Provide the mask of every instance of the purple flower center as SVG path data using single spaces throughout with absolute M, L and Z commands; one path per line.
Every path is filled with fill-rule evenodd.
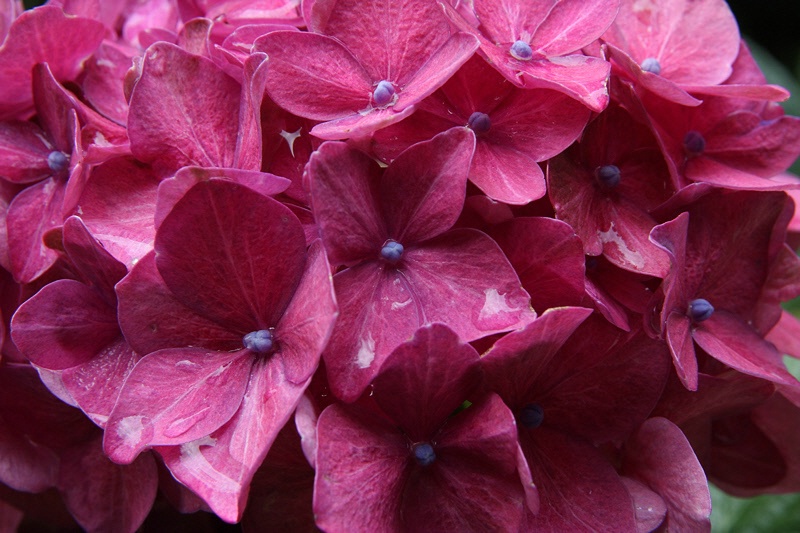
M 420 442 L 422 443 L 417 443 L 412 446 L 412 453 L 417 463 L 421 466 L 426 467 L 431 465 L 436 460 L 436 454 L 431 444 L 426 442 Z
M 515 58 L 522 61 L 527 61 L 531 59 L 533 55 L 533 52 L 529 44 L 521 40 L 518 40 L 512 44 L 509 51 L 510 55 Z
M 692 320 L 693 322 L 698 323 L 706 320 L 711 317 L 714 312 L 714 308 L 707 300 L 700 298 L 690 301 L 688 308 L 688 315 Z
M 373 100 L 376 106 L 380 107 L 388 105 L 392 100 L 396 92 L 392 83 L 386 80 L 382 80 L 377 85 L 373 93 Z
M 491 127 L 491 119 L 487 114 L 480 112 L 475 111 L 469 118 L 468 121 L 468 127 L 472 129 L 476 134 L 482 134 L 488 132 Z
M 60 172 L 66 169 L 69 163 L 69 157 L 61 151 L 56 150 L 49 153 L 47 157 L 47 162 L 50 169 L 54 172 Z
M 594 173 L 597 181 L 603 186 L 611 188 L 615 187 L 619 184 L 621 177 L 620 169 L 614 165 L 604 165 L 596 168 Z
M 261 354 L 268 353 L 273 350 L 274 344 L 273 336 L 269 330 L 258 330 L 246 334 L 243 338 L 243 343 L 244 347 L 253 352 Z
M 397 262 L 402 258 L 404 251 L 403 245 L 396 241 L 389 239 L 383 246 L 381 250 L 381 257 L 387 261 L 393 264 Z
M 691 156 L 696 156 L 701 154 L 705 149 L 706 142 L 702 134 L 693 130 L 688 132 L 687 132 L 683 140 L 685 151 Z
M 661 71 L 661 67 L 660 63 L 657 59 L 652 57 L 648 57 L 641 63 L 641 67 L 643 71 L 649 72 L 654 74 L 659 75 Z
M 538 404 L 528 404 L 521 409 L 518 414 L 518 420 L 522 426 L 531 429 L 539 427 L 543 423 L 544 417 L 543 408 Z

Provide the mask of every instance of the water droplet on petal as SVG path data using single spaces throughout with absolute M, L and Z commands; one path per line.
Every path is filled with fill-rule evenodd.
M 396 241 L 389 239 L 383 246 L 380 253 L 382 258 L 389 262 L 393 264 L 397 262 L 402 258 L 404 251 L 403 245 Z
M 649 72 L 654 74 L 659 75 L 661 71 L 661 67 L 660 63 L 657 59 L 652 57 L 648 57 L 641 63 L 641 67 L 643 71 Z
M 432 445 L 426 442 L 420 442 L 422 443 L 417 443 L 412 446 L 412 453 L 417 463 L 421 466 L 426 467 L 431 465 L 436 460 L 436 455 Z
M 272 351 L 274 344 L 273 336 L 269 330 L 258 330 L 246 334 L 243 338 L 243 343 L 244 347 L 253 352 L 262 354 Z
M 47 162 L 50 169 L 54 172 L 60 172 L 64 170 L 68 167 L 69 163 L 69 156 L 61 151 L 56 150 L 49 153 L 47 157 Z
M 373 100 L 376 106 L 381 107 L 388 105 L 392 100 L 396 92 L 392 83 L 386 80 L 382 80 L 377 85 L 373 93 Z
M 702 134 L 693 130 L 686 133 L 683 140 L 684 148 L 688 155 L 695 156 L 700 155 L 705 150 L 706 142 Z
M 510 55 L 515 58 L 522 61 L 527 61 L 531 59 L 533 55 L 533 52 L 529 44 L 521 40 L 518 40 L 512 44 L 509 51 Z
M 619 184 L 621 177 L 620 169 L 614 165 L 605 165 L 596 168 L 594 173 L 597 181 L 603 186 L 611 188 L 615 187 Z
M 491 127 L 491 119 L 487 114 L 480 112 L 475 111 L 469 118 L 468 121 L 468 127 L 472 129 L 476 134 L 482 134 L 488 132 Z
M 528 404 L 519 411 L 518 416 L 519 423 L 524 427 L 531 429 L 539 427 L 543 423 L 544 417 L 543 408 L 538 404 Z
M 714 308 L 707 300 L 700 298 L 690 301 L 688 308 L 688 316 L 691 318 L 693 322 L 698 323 L 706 320 L 711 317 L 714 312 Z

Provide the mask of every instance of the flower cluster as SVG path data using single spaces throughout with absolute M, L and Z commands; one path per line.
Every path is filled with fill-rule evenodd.
M 800 152 L 800 120 L 782 113 L 786 90 L 767 83 L 745 46 L 725 0 L 146 0 L 55 0 L 24 13 L 17 1 L 0 2 L 0 344 L 0 524 L 11 529 L 26 519 L 64 524 L 63 508 L 88 531 L 135 531 L 159 498 L 184 514 L 203 509 L 254 530 L 307 531 L 709 531 L 709 482 L 743 496 L 800 490 L 800 383 L 785 367 L 784 354 L 800 358 L 800 323 L 780 306 L 800 294 L 800 262 L 792 247 L 800 228 L 791 197 L 800 182 L 785 171 Z

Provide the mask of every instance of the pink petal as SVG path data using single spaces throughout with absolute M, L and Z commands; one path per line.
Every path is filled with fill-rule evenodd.
M 240 521 L 246 506 L 250 483 L 257 469 L 262 463 L 279 432 L 289 419 L 309 382 L 296 385 L 286 381 L 282 366 L 276 357 L 268 360 L 256 361 L 252 369 L 239 409 L 227 423 L 209 435 L 178 446 L 158 449 L 173 475 L 202 498 L 217 515 L 231 523 Z
M 679 531 L 710 531 L 711 500 L 705 475 L 691 447 L 680 429 L 665 418 L 652 418 L 645 422 L 625 445 L 626 455 L 623 467 L 625 473 L 643 482 L 662 497 L 667 505 L 667 528 Z
M 319 225 L 330 261 L 333 266 L 352 264 L 367 258 L 379 257 L 380 248 L 388 235 L 378 202 L 380 173 L 380 167 L 367 156 L 343 143 L 325 143 L 312 156 L 308 165 L 308 180 L 314 215 Z
M 370 105 L 373 81 L 352 53 L 337 40 L 321 35 L 302 32 L 272 32 L 257 40 L 253 51 L 267 53 L 270 73 L 266 81 L 266 88 L 270 96 L 279 106 L 296 115 L 317 120 L 330 120 L 349 116 L 366 109 Z M 296 91 L 301 85 L 305 90 Z
M 48 165 L 47 158 L 54 148 L 46 138 L 46 134 L 35 124 L 31 122 L 13 121 L 0 122 L 0 171 L 4 180 L 16 183 L 32 183 L 51 176 L 53 172 Z
M 467 178 L 475 145 L 475 134 L 467 128 L 452 128 L 428 141 L 416 144 L 398 156 L 387 168 L 380 182 L 379 197 L 389 236 L 407 245 L 440 235 L 454 225 L 462 209 Z
M 243 335 L 249 332 L 276 326 L 289 302 L 302 273 L 305 260 L 305 239 L 299 221 L 286 207 L 274 200 L 235 183 L 213 179 L 195 185 L 175 206 L 159 227 L 155 244 L 157 267 L 164 281 L 180 302 L 199 314 Z
M 250 352 L 244 349 L 236 352 L 216 352 L 195 348 L 162 349 L 143 358 L 128 376 L 106 426 L 104 440 L 105 453 L 114 461 L 123 464 L 131 463 L 148 445 L 180 445 L 208 435 L 230 420 L 241 404 L 254 360 Z
M 22 353 L 36 365 L 51 369 L 58 370 L 83 364 L 91 359 L 118 336 L 119 332 L 114 308 L 97 293 L 81 283 L 71 280 L 59 280 L 48 285 L 18 309 L 12 321 L 13 338 Z
M 460 340 L 452 330 L 440 324 L 434 324 L 416 331 L 412 339 L 396 348 L 387 359 L 373 382 L 374 398 L 383 411 L 390 416 L 413 442 L 423 441 L 429 438 L 463 402 L 465 398 L 472 398 L 481 381 L 482 374 L 478 366 L 479 357 L 474 348 Z
M 131 96 L 128 124 L 132 152 L 140 160 L 153 164 L 167 174 L 187 165 L 233 167 L 239 123 L 240 86 L 208 60 L 188 53 L 173 45 L 160 42 L 147 50 L 142 67 L 142 73 Z
M 100 437 L 66 451 L 62 457 L 59 475 L 59 488 L 70 514 L 88 531 L 134 531 L 140 527 L 149 513 L 155 500 L 158 482 L 156 465 L 152 454 L 145 454 L 129 465 L 119 465 L 111 462 L 103 453 Z
M 678 377 L 688 390 L 697 390 L 698 384 L 698 366 L 692 333 L 692 323 L 690 318 L 681 313 L 673 312 L 668 315 L 665 323 L 667 344 L 668 343 Z

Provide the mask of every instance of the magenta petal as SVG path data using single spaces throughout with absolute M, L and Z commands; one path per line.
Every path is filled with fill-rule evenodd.
M 92 169 L 91 174 L 81 195 L 77 209 L 81 214 L 81 218 L 92 233 L 114 257 L 129 268 L 152 249 L 155 236 L 153 221 L 158 181 L 150 168 L 141 164 L 130 158 L 117 158 Z
M 223 519 L 231 523 L 240 521 L 247 502 L 249 486 L 254 474 L 262 463 L 278 433 L 290 418 L 308 383 L 296 385 L 285 380 L 282 364 L 274 358 L 267 361 L 258 361 L 253 365 L 239 409 L 227 423 L 209 435 L 183 444 L 158 449 L 168 467 L 175 477 L 205 500 L 211 509 Z
M 631 478 L 622 477 L 622 480 L 626 487 L 633 501 L 636 513 L 637 529 L 639 533 L 649 533 L 657 529 L 664 520 L 667 512 L 667 506 L 661 497 L 643 484 Z
M 631 438 L 625 446 L 626 454 L 623 467 L 624 472 L 647 485 L 661 496 L 667 505 L 667 530 L 684 531 L 710 531 L 711 500 L 705 475 L 689 443 L 679 428 L 665 418 L 652 418 L 645 422 Z
M 527 531 L 599 531 L 636 532 L 635 514 L 632 500 L 621 478 L 601 451 L 585 442 L 546 427 L 540 427 L 520 439 L 542 502 L 539 514 L 535 516 L 529 513 L 527 523 L 523 529 Z
M 437 463 L 432 467 L 437 470 L 427 475 L 423 472 L 410 477 L 404 492 L 402 515 L 409 531 L 457 531 L 462 532 L 517 531 L 527 509 L 526 499 L 516 458 L 518 447 L 516 428 L 513 415 L 497 395 L 491 394 L 484 400 L 474 404 L 451 419 L 436 436 Z M 523 477 L 531 476 L 523 460 Z
M 71 280 L 58 280 L 46 286 L 17 310 L 12 320 L 13 339 L 23 354 L 35 364 L 48 369 L 59 370 L 83 364 L 92 358 L 119 335 L 119 331 L 113 307 L 95 291 L 79 282 Z
M 355 529 L 365 531 L 401 531 L 400 512 L 401 494 L 407 479 L 406 469 L 409 458 L 409 449 L 405 437 L 390 421 L 372 414 L 348 410 L 339 405 L 331 405 L 320 416 L 318 426 L 318 447 L 313 507 L 318 526 L 329 532 L 347 532 Z
M 435 52 L 419 69 L 410 80 L 405 83 L 405 87 L 399 94 L 399 98 L 394 106 L 399 112 L 419 102 L 431 94 L 445 83 L 473 54 L 479 46 L 479 42 L 476 37 L 467 33 L 456 33 Z
M 395 349 L 387 359 L 374 381 L 374 398 L 383 411 L 390 416 L 413 442 L 427 440 L 463 402 L 465 398 L 470 398 L 481 381 L 482 375 L 478 365 L 479 355 L 469 344 L 463 343 L 453 331 L 439 323 L 417 330 L 412 339 Z
M 81 219 L 76 216 L 72 216 L 65 221 L 62 230 L 62 236 L 63 246 L 74 266 L 87 285 L 93 288 L 108 302 L 111 307 L 115 307 L 117 299 L 114 290 L 114 286 L 127 272 L 125 266 L 108 253 L 101 244 L 89 231 Z
M 103 454 L 101 439 L 97 438 L 68 450 L 62 457 L 59 475 L 59 489 L 72 516 L 88 531 L 133 531 L 139 528 L 149 513 L 156 496 L 158 481 L 156 464 L 152 454 L 145 454 L 129 465 L 119 465 L 112 462 Z
M 0 454 L 7 459 L 0 463 L 0 482 L 13 489 L 28 492 L 40 492 L 55 485 L 57 481 L 59 468 L 59 457 L 50 449 L 32 441 L 21 433 L 19 429 L 6 423 L 0 412 Z
M 781 357 L 773 345 L 764 340 L 755 330 L 736 316 L 723 310 L 716 310 L 712 316 L 694 329 L 693 336 L 696 342 L 713 357 L 746 374 L 757 376 L 777 383 L 792 384 L 798 382 L 786 369 Z
M 233 167 L 257 171 L 261 169 L 262 141 L 261 104 L 264 94 L 269 62 L 264 54 L 255 54 L 246 60 L 244 68 L 244 76 L 240 112 L 240 133 L 238 137 Z
M 67 15 L 59 6 L 42 6 L 23 12 L 12 24 L 7 37 L 0 50 L 0 120 L 14 117 L 25 118 L 32 109 L 32 96 L 31 92 L 32 68 L 36 63 L 47 62 L 58 80 L 71 80 L 81 71 L 81 62 L 94 51 L 103 39 L 105 27 L 97 21 Z
M 173 172 L 183 166 L 194 164 L 204 166 L 233 166 L 239 123 L 240 85 L 208 60 L 188 53 L 169 43 L 158 43 L 147 50 L 142 67 L 142 72 L 131 97 L 128 122 L 132 153 L 140 160 L 150 162 L 167 172 Z
M 396 123 L 410 116 L 417 109 L 413 106 L 409 106 L 398 112 L 392 107 L 371 109 L 316 125 L 311 130 L 311 134 L 321 139 L 330 140 L 341 140 L 349 138 L 360 139 L 367 137 L 378 130 Z
M 13 183 L 32 183 L 51 176 L 53 172 L 48 165 L 47 156 L 55 149 L 46 138 L 46 135 L 39 126 L 31 122 L 13 121 L 0 122 L 0 174 L 4 179 Z
M 546 194 L 544 176 L 540 167 L 533 159 L 513 148 L 488 142 L 479 142 L 476 147 L 474 163 L 470 173 L 470 180 L 489 197 L 498 201 L 511 204 L 523 205 L 540 198 Z
M 692 334 L 692 326 L 691 319 L 684 314 L 673 312 L 668 315 L 665 323 L 666 331 L 666 339 L 668 343 L 678 377 L 687 389 L 694 391 L 698 386 L 698 367 Z
M 407 265 L 404 275 L 408 282 L 413 300 L 423 311 L 426 322 L 440 322 L 448 325 L 464 340 L 471 341 L 491 334 L 519 328 L 531 321 L 536 316 L 530 306 L 530 298 L 522 287 L 516 274 L 497 245 L 483 233 L 469 229 L 449 231 L 417 248 L 406 250 L 405 261 Z
M 369 107 L 373 85 L 373 81 L 355 57 L 338 40 L 314 33 L 280 31 L 269 33 L 255 42 L 254 51 L 268 54 L 269 75 L 266 81 L 266 89 L 273 100 L 284 109 L 296 115 L 317 120 L 330 120 L 355 114 Z M 304 87 L 298 92 L 297 87 Z
M 283 364 L 286 380 L 295 384 L 301 384 L 311 377 L 319 363 L 319 357 L 328 341 L 338 312 L 331 276 L 331 270 L 321 241 L 317 240 L 310 247 L 306 264 L 306 269 L 290 303 L 275 330 L 275 336 L 280 342 L 280 358 Z
M 137 262 L 127 276 L 120 281 L 116 287 L 119 302 L 118 307 L 118 318 L 122 332 L 135 351 L 143 355 L 160 349 L 178 346 L 195 346 L 224 351 L 241 348 L 242 338 L 216 323 L 194 312 L 178 301 L 165 285 L 156 267 L 154 253 L 150 253 Z
M 65 189 L 63 181 L 56 178 L 50 178 L 29 187 L 16 195 L 8 208 L 6 219 L 8 231 L 8 251 L 12 273 L 17 282 L 26 283 L 33 281 L 47 270 L 56 261 L 58 253 L 44 245 L 43 237 L 46 232 L 58 226 L 63 220 L 61 210 Z
M 470 129 L 456 126 L 436 136 L 429 141 L 415 144 L 396 158 L 386 170 L 380 183 L 380 200 L 389 236 L 406 245 L 435 237 L 450 229 L 455 223 L 463 207 L 466 182 L 475 147 L 475 135 Z
M 113 461 L 125 464 L 132 462 L 140 452 L 149 446 L 182 444 L 206 436 L 227 422 L 238 409 L 247 386 L 249 374 L 254 361 L 250 352 L 244 349 L 234 352 L 215 352 L 194 348 L 160 350 L 145 357 L 136 365 L 125 382 L 105 430 L 104 449 Z
M 372 159 L 342 143 L 324 143 L 311 157 L 307 169 L 311 200 L 315 218 L 319 225 L 329 259 L 333 266 L 348 265 L 369 258 L 377 259 L 387 233 L 378 201 L 380 173 L 380 168 Z
M 159 227 L 155 244 L 157 266 L 164 281 L 179 301 L 201 315 L 242 334 L 275 326 L 289 303 L 303 270 L 305 259 L 305 239 L 300 223 L 287 207 L 274 200 L 235 183 L 214 179 L 195 185 L 175 206 Z

